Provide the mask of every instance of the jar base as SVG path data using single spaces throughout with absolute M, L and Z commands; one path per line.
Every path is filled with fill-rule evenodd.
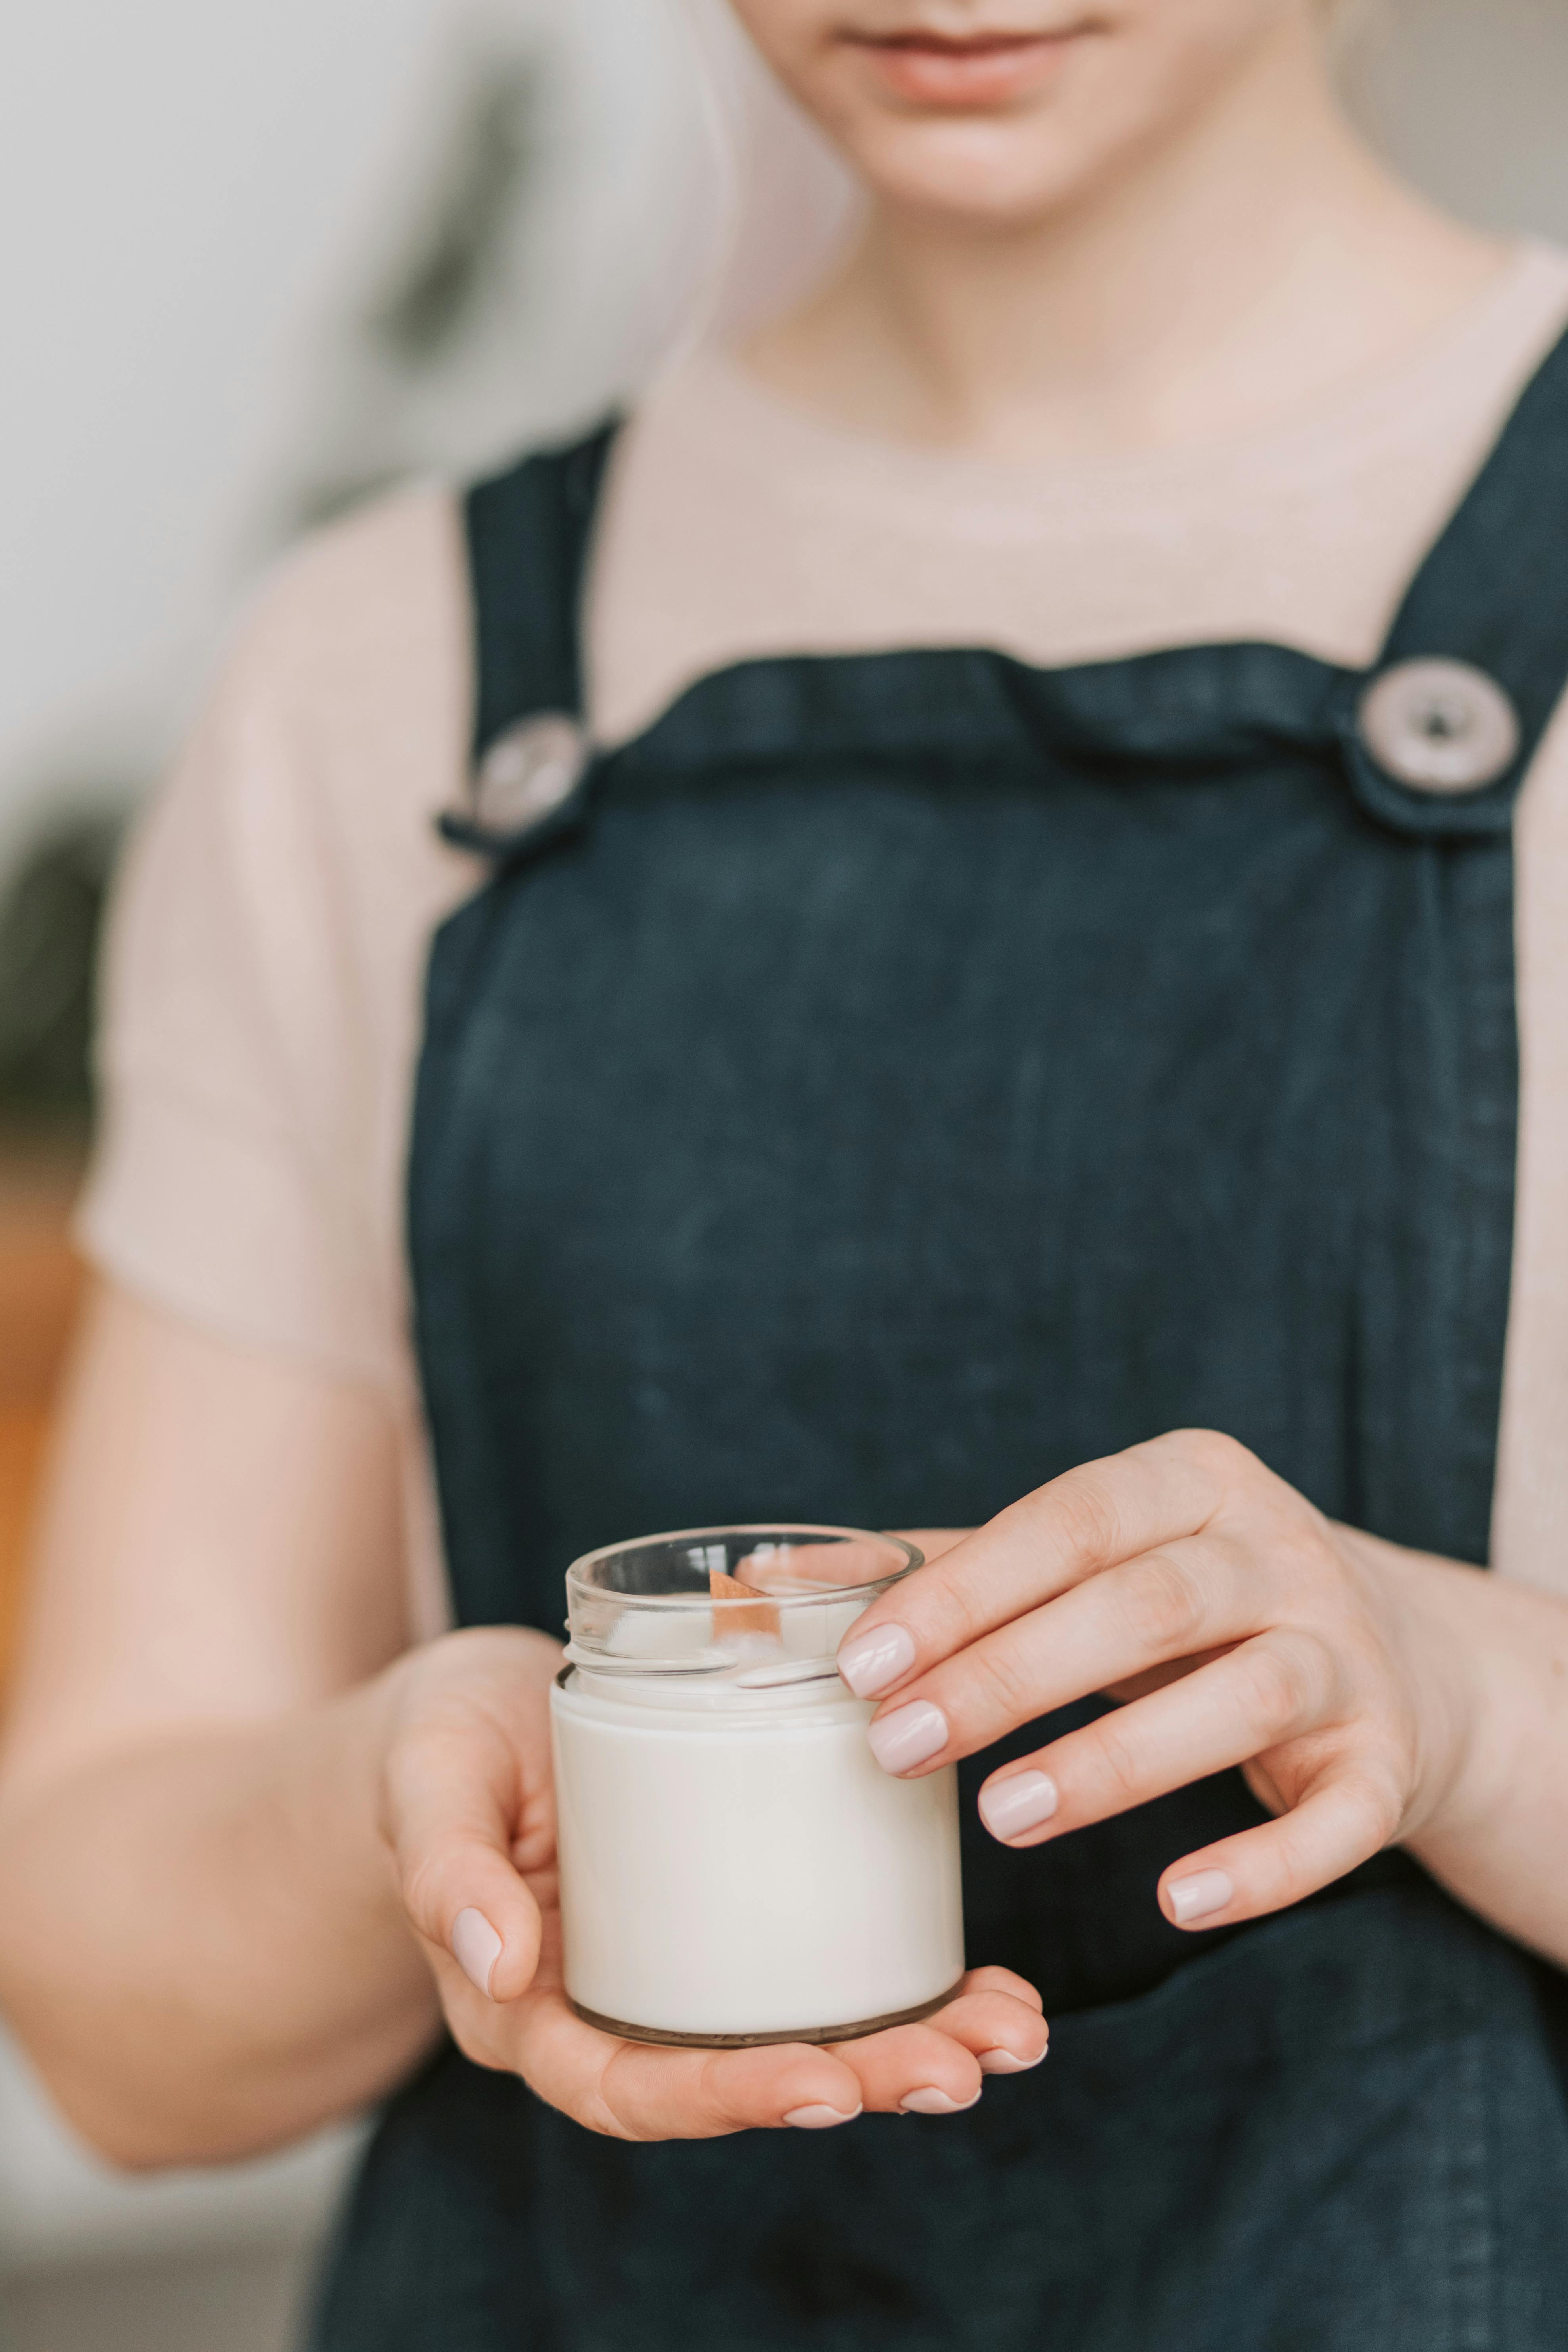
M 923 2020 L 946 2006 L 959 1993 L 962 1978 L 943 1992 L 917 2006 L 859 2021 L 820 2028 L 725 2034 L 670 2031 L 624 2022 L 591 2011 L 567 1994 L 568 2005 L 583 2021 L 615 2037 L 663 2046 L 710 2049 L 737 2049 L 802 2043 L 817 2045 L 844 2042 Z

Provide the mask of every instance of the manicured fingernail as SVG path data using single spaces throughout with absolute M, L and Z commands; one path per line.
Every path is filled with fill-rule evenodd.
M 996 2047 L 982 2053 L 978 2061 L 984 2074 L 1003 2074 L 1032 2070 L 1043 2063 L 1048 2052 L 1043 2050 L 1035 2058 L 1023 2058 L 1004 2048 Z
M 1171 1883 L 1168 1891 L 1171 1908 L 1176 1924 L 1183 1925 L 1209 1916 L 1224 1909 L 1233 1901 L 1236 1890 L 1231 1877 L 1223 1871 L 1213 1868 Z
M 783 2120 L 785 2126 L 810 2130 L 825 2129 L 855 2120 L 863 2110 L 858 2106 L 853 2111 L 841 2111 L 826 2105 L 808 2105 L 785 2113 Z
M 462 1909 L 452 1925 L 451 1946 L 454 1958 L 478 1990 L 489 1996 L 493 1968 L 503 1949 L 502 1939 L 478 1908 Z
M 977 1805 L 984 1825 L 994 1837 L 1004 1841 L 1018 1836 L 1049 1820 L 1058 1810 L 1059 1793 L 1056 1783 L 1043 1772 L 1029 1771 L 992 1782 L 981 1792 Z
M 910 2092 L 900 2102 L 900 2113 L 931 2116 L 945 2116 L 965 2111 L 976 2104 L 983 2094 L 978 2090 L 970 2101 L 960 2103 L 936 2086 L 927 2086 Z
M 865 1698 L 875 1696 L 908 1673 L 914 1664 L 916 1654 L 913 1639 L 903 1627 L 890 1623 L 847 1639 L 837 1655 L 840 1675 L 857 1696 Z
M 874 1757 L 884 1770 L 893 1774 L 907 1772 L 938 1753 L 947 1745 L 951 1733 L 945 1717 L 936 1706 L 921 1700 L 903 1707 L 872 1724 L 868 1736 Z

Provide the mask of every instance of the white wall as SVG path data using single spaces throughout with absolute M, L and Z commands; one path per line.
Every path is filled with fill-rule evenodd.
M 17 793 L 80 750 L 118 761 L 122 727 L 157 733 L 171 649 L 217 582 L 227 585 L 228 554 L 283 352 L 310 301 L 323 243 L 339 236 L 425 58 L 438 0 L 288 0 L 214 7 L 200 0 L 54 0 L 12 16 L 0 85 L 0 269 L 9 328 L 0 388 L 0 792 Z
M 1367 0 L 1366 26 L 1352 70 L 1359 109 L 1384 145 L 1411 174 L 1470 218 L 1499 228 L 1529 228 L 1568 241 L 1568 0 Z
M 467 457 L 565 414 L 615 368 L 637 298 L 635 182 L 679 178 L 683 113 L 661 0 L 51 0 L 9 13 L 0 45 L 0 270 L 7 329 L 0 371 L 0 839 L 21 798 L 56 780 L 133 778 L 164 752 L 241 576 L 267 551 L 277 490 L 300 434 L 331 434 L 333 317 L 383 268 L 429 181 L 465 54 L 503 43 L 560 54 L 550 124 L 552 200 L 517 263 L 515 386 L 504 381 L 505 352 L 423 426 L 428 458 Z
M 191 2248 L 316 2243 L 324 2237 L 339 2205 L 346 2175 L 361 2150 L 364 2133 L 355 2126 L 340 2126 L 286 2154 L 247 2164 L 133 2178 L 113 2172 L 59 2126 L 24 2057 L 0 2036 L 0 2342 L 10 2344 L 3 2327 L 8 2280 L 58 2270 L 84 2258 L 149 2255 Z

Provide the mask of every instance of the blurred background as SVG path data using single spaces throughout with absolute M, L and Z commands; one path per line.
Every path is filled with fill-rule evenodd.
M 0 1675 L 19 1605 L 26 1518 L 78 1283 L 66 1223 L 92 1118 L 88 1065 L 94 959 L 103 898 L 126 821 L 174 746 L 249 582 L 297 532 L 409 474 L 468 471 L 528 439 L 577 425 L 637 385 L 714 265 L 722 179 L 681 16 L 710 0 L 295 0 L 212 7 L 195 0 L 58 0 L 9 16 L 0 37 L 0 270 L 9 322 L 0 396 Z M 0 2352 L 284 2352 L 357 2135 L 348 2129 L 270 2163 L 162 2181 L 120 2182 L 69 2142 L 0 2030 Z M 1380 143 L 1423 184 L 1475 220 L 1568 239 L 1568 0 L 1366 0 L 1343 59 L 1352 101 Z M 746 232 L 765 247 L 773 184 Z

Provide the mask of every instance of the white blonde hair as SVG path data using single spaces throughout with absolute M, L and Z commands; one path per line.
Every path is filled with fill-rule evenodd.
M 693 61 L 701 97 L 705 154 L 693 162 L 699 181 L 688 199 L 682 249 L 671 255 L 671 314 L 684 320 L 681 346 L 732 337 L 805 294 L 847 240 L 864 199 L 849 169 L 767 69 L 725 0 L 666 0 Z

